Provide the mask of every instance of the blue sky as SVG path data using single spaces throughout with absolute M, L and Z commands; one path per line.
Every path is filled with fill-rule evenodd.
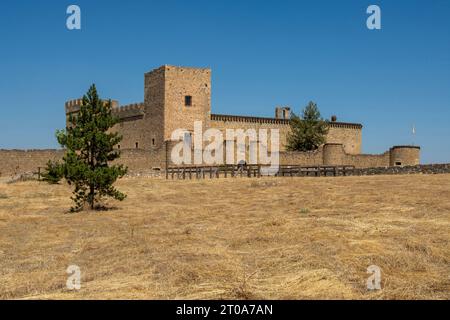
M 336 1 L 256 1 L 252 0 L 166 1 L 31 1 L 17 0 L 3 5 L 0 11 L 0 148 L 57 148 L 54 131 L 64 127 L 64 101 L 81 96 L 94 81 L 102 96 L 119 100 L 121 104 L 143 101 L 143 73 L 164 64 L 205 67 L 212 68 L 212 109 L 214 113 L 273 116 L 275 105 L 290 105 L 297 113 L 310 100 L 317 102 L 323 116 L 327 118 L 336 113 L 339 121 L 363 123 L 363 153 L 381 153 L 393 145 L 413 143 L 412 126 L 417 128 L 415 143 L 422 146 L 422 162 L 450 162 L 450 72 L 450 0 L 420 1 L 371 1 L 358 0 Z M 82 30 L 69 32 L 66 27 L 66 8 L 71 4 L 80 5 L 82 13 Z M 372 4 L 380 5 L 382 15 L 382 30 L 366 29 L 366 8 Z

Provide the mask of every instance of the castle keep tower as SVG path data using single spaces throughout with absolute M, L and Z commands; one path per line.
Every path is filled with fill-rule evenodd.
M 191 132 L 194 130 L 194 121 L 202 121 L 204 131 L 210 127 L 211 105 L 210 99 L 211 91 L 211 69 L 201 68 L 178 67 L 165 65 L 145 74 L 144 91 L 144 103 L 137 103 L 119 107 L 119 101 L 112 100 L 113 113 L 119 118 L 119 123 L 112 129 L 123 134 L 123 139 L 118 147 L 122 149 L 141 149 L 152 150 L 160 148 L 164 145 L 164 141 L 169 140 L 173 131 L 181 128 Z M 69 100 L 65 105 L 66 116 L 79 112 L 82 99 Z
M 165 140 L 170 140 L 172 132 L 177 129 L 185 129 L 191 132 L 194 130 L 194 121 L 202 121 L 204 130 L 210 127 L 211 101 L 211 73 L 210 69 L 198 68 L 178 67 L 165 65 L 157 69 L 145 74 L 145 115 L 148 122 L 149 136 L 151 142 L 157 147 L 161 146 Z

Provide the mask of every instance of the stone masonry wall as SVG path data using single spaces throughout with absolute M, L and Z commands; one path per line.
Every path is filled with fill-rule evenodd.
M 0 176 L 9 176 L 29 172 L 37 172 L 38 167 L 45 167 L 48 160 L 56 161 L 57 160 L 61 160 L 64 154 L 64 150 L 48 149 L 50 150 L 0 150 Z M 163 169 L 165 168 L 165 148 L 163 147 L 156 150 L 129 149 L 121 150 L 121 157 L 117 162 L 128 166 L 130 172 L 150 170 L 155 167 Z
M 330 123 L 329 130 L 326 139 L 326 143 L 339 143 L 343 144 L 343 148 L 347 154 L 360 154 L 362 147 L 362 128 L 357 128 L 353 125 L 349 125 L 336 123 Z
M 395 146 L 390 149 L 390 161 L 389 165 L 391 166 L 414 165 L 418 165 L 420 162 L 420 147 L 416 146 Z
M 270 138 L 270 129 L 279 129 L 280 145 L 280 151 L 285 151 L 286 149 L 287 137 L 290 131 L 290 127 L 287 120 L 285 121 L 252 117 L 246 117 L 219 115 L 212 115 L 211 127 L 221 130 L 225 139 L 225 133 L 226 129 L 244 129 L 242 130 L 255 129 L 258 134 L 259 129 L 267 129 L 269 140 Z M 358 154 L 361 152 L 362 138 L 362 127 L 353 124 L 337 123 L 330 123 L 329 131 L 326 137 L 326 143 L 337 143 L 342 144 L 344 149 L 347 154 Z
M 346 159 L 345 164 L 352 165 L 357 168 L 380 167 L 384 167 L 389 166 L 390 151 L 388 151 L 380 155 L 372 154 L 346 155 L 345 159 Z
M 192 132 L 194 129 L 194 121 L 201 121 L 204 130 L 210 127 L 211 95 L 211 69 L 165 66 L 164 73 L 165 71 L 164 87 L 165 91 L 164 102 L 164 136 L 165 140 L 170 140 L 172 133 L 177 129 L 185 129 Z M 185 97 L 191 96 L 191 106 L 185 105 Z
M 279 156 L 280 158 L 280 165 L 291 165 L 312 166 L 316 166 L 323 165 L 323 148 L 318 149 L 318 150 L 310 152 L 290 152 L 288 151 L 284 152 L 280 152 Z
M 368 168 L 363 168 L 355 169 L 353 175 L 380 175 L 403 174 L 439 174 L 450 173 L 450 163 L 448 164 L 435 164 L 421 165 L 398 167 L 390 167 Z
M 390 167 L 391 150 L 379 155 L 348 155 L 340 144 L 330 144 L 322 147 L 315 151 L 309 152 L 280 152 L 279 159 L 281 165 L 296 165 L 307 166 L 330 165 L 353 165 L 357 168 L 371 168 Z M 64 150 L 0 150 L 0 171 L 1 175 L 8 175 L 32 171 L 36 171 L 38 167 L 45 167 L 48 160 L 57 160 L 62 158 Z M 139 149 L 121 149 L 121 158 L 117 161 L 126 165 L 129 167 L 130 172 L 150 170 L 155 167 L 164 169 L 166 165 L 166 155 L 167 153 L 169 165 L 173 167 L 174 163 L 171 160 L 172 147 L 180 142 L 166 142 L 163 146 L 153 148 L 149 150 Z M 417 153 L 420 149 L 412 148 L 414 152 L 405 152 L 407 158 L 398 158 L 407 166 L 416 164 Z M 408 158 L 408 155 L 413 154 L 413 158 Z M 192 148 L 192 160 L 194 155 L 194 151 Z M 235 153 L 235 161 L 238 157 Z M 168 150 L 165 149 L 167 144 Z
M 144 114 L 145 112 L 144 120 L 143 135 L 146 141 L 142 143 L 142 148 L 147 149 L 154 148 L 161 148 L 164 144 L 164 125 L 165 117 L 164 113 L 165 93 L 165 66 L 164 66 L 145 74 L 144 85 Z M 153 141 L 155 142 L 155 146 L 153 146 Z M 126 135 L 126 132 L 122 133 Z
M 49 160 L 55 161 L 56 160 L 60 160 L 64 154 L 63 150 L 46 149 L 48 150 L 0 150 L 0 176 L 13 175 L 26 172 L 35 172 L 39 166 L 44 167 Z

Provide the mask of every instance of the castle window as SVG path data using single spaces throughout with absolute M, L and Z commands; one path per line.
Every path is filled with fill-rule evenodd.
M 192 134 L 189 132 L 185 132 L 184 135 L 184 143 L 189 146 L 192 146 Z
M 395 161 L 395 166 L 401 166 L 402 164 L 402 163 L 397 161 L 396 163 Z
M 152 142 L 153 147 L 155 144 L 155 139 L 153 137 Z
M 138 149 L 138 142 L 135 143 L 135 148 Z
M 118 145 L 117 148 L 120 149 L 120 145 Z
M 185 106 L 192 106 L 192 96 L 185 96 Z

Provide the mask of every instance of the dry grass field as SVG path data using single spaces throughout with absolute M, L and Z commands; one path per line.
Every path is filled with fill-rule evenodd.
M 9 184 L 0 181 L 0 299 L 211 299 L 450 299 L 450 175 L 412 175 L 397 176 L 294 178 L 245 178 L 193 181 L 169 181 L 153 178 L 125 178 L 116 185 L 129 196 L 124 202 L 109 201 L 110 210 L 69 214 L 71 189 L 66 185 L 53 185 L 32 181 Z M 71 264 L 79 265 L 82 273 L 81 291 L 69 291 L 66 287 L 66 268 Z M 382 290 L 367 291 L 367 267 L 373 263 L 382 269 Z

